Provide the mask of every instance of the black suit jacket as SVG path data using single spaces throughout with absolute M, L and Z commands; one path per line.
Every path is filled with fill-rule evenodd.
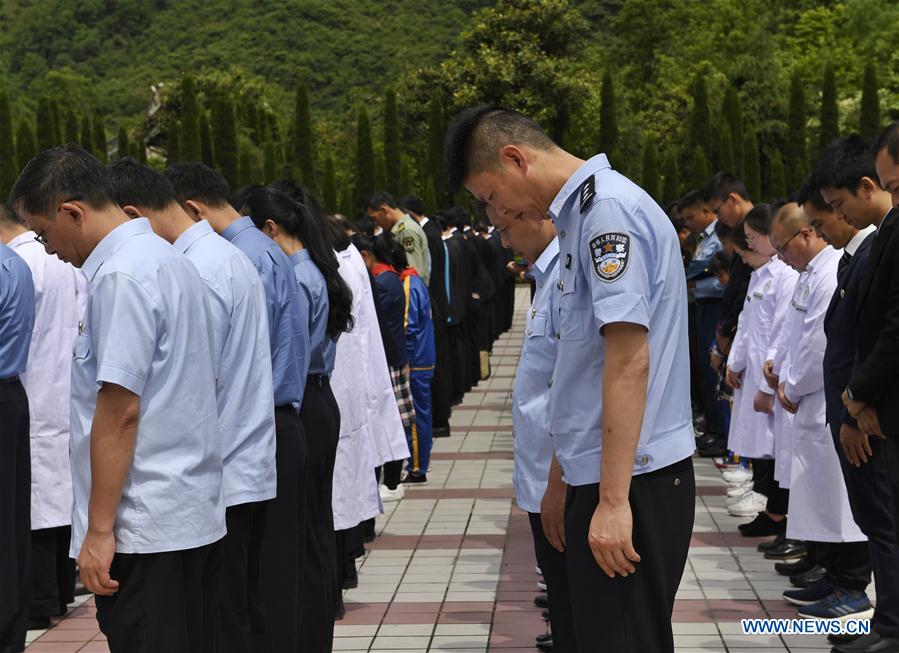
M 899 437 L 899 228 L 899 210 L 893 209 L 885 217 L 871 246 L 867 267 L 861 279 L 856 316 L 856 337 L 858 361 L 848 385 L 855 399 L 873 406 L 877 412 L 882 430 L 889 437 Z
M 856 422 L 847 412 L 842 401 L 842 394 L 850 380 L 856 358 L 855 319 L 860 282 L 866 269 L 870 248 L 876 236 L 873 232 L 867 236 L 857 249 L 847 265 L 838 275 L 838 284 L 825 315 L 824 328 L 827 339 L 823 362 L 827 420 L 834 434 L 838 434 L 843 423 L 855 426 Z
M 724 337 L 732 341 L 736 332 L 739 317 L 744 305 L 752 269 L 738 256 L 734 256 L 730 271 L 730 278 L 721 301 L 721 318 L 719 324 L 719 333 Z
M 435 323 L 439 320 L 445 321 L 448 311 L 445 286 L 446 276 L 445 265 L 446 261 L 441 229 L 435 220 L 429 219 L 423 228 L 428 242 L 431 264 L 431 269 L 429 285 L 429 291 Z

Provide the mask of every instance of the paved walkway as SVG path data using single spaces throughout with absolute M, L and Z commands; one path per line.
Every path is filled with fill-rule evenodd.
M 336 625 L 335 651 L 394 653 L 453 651 L 460 653 L 533 653 L 534 637 L 546 631 L 538 609 L 533 606 L 537 579 L 527 515 L 514 506 L 512 484 L 512 431 L 510 399 L 528 301 L 527 289 L 519 288 L 514 329 L 499 340 L 494 348 L 492 377 L 466 396 L 464 403 L 454 411 L 452 438 L 436 440 L 427 487 L 409 489 L 403 501 L 387 504 L 385 514 L 377 520 L 378 539 L 368 546 L 370 553 L 359 561 L 359 588 L 345 592 L 346 617 Z M 831 650 L 823 636 L 745 636 L 739 633 L 741 617 L 795 617 L 795 612 L 780 596 L 788 584 L 754 548 L 759 541 L 741 537 L 736 526 L 746 519 L 729 517 L 724 506 L 725 486 L 717 469 L 708 461 L 697 459 L 696 525 L 689 560 L 675 606 L 673 620 L 677 653 L 744 650 L 812 653 Z M 47 632 L 32 632 L 29 653 L 84 653 L 108 651 L 97 628 L 91 599 Z

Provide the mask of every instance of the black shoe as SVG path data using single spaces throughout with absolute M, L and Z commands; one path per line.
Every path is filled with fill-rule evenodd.
M 534 605 L 539 608 L 548 609 L 549 607 L 548 599 L 546 594 L 541 593 L 537 595 L 534 599 Z
M 871 632 L 848 644 L 839 645 L 833 648 L 833 651 L 837 653 L 899 653 L 899 638 L 895 637 L 885 637 L 873 630 Z
M 775 548 L 781 545 L 786 539 L 783 534 L 778 533 L 775 538 L 775 539 L 768 541 L 760 543 L 756 548 L 758 552 L 763 553 L 767 551 Z
M 550 615 L 548 610 L 544 610 L 543 612 L 542 610 L 541 616 L 544 621 L 549 622 L 550 620 Z
M 411 485 L 419 484 L 423 486 L 428 484 L 428 480 L 426 474 L 417 475 L 410 473 L 404 475 L 401 481 L 402 484 Z
M 45 630 L 50 628 L 51 623 L 49 617 L 34 617 L 29 619 L 26 626 L 27 630 Z
M 335 621 L 343 620 L 346 612 L 344 604 L 341 600 L 335 611 Z
M 765 559 L 772 560 L 781 560 L 799 558 L 807 552 L 804 543 L 794 540 L 786 540 L 782 545 L 774 549 L 767 551 L 764 555 Z
M 843 644 L 847 644 L 857 640 L 862 636 L 858 635 L 843 635 L 831 634 L 827 636 L 828 642 L 835 646 Z
M 792 563 L 779 562 L 775 564 L 775 570 L 778 574 L 786 576 L 793 576 L 805 573 L 814 568 L 815 564 L 808 556 L 804 556 L 797 561 Z
M 703 458 L 714 458 L 724 456 L 726 453 L 726 447 L 714 444 L 707 447 L 697 448 L 698 455 Z
M 716 436 L 709 434 L 705 434 L 695 439 L 695 443 L 696 447 L 701 448 L 707 448 L 718 443 L 718 439 Z
M 539 643 L 547 641 L 553 638 L 551 633 L 544 633 L 544 634 L 536 636 L 536 642 Z
M 432 431 L 432 437 L 437 438 L 450 437 L 451 432 L 449 424 L 448 426 L 434 427 Z
M 535 645 L 538 650 L 545 652 L 550 652 L 554 651 L 554 646 L 553 641 L 551 636 L 549 639 L 543 642 L 537 642 Z
M 770 518 L 766 512 L 759 512 L 755 518 L 750 522 L 737 526 L 744 537 L 757 537 L 773 535 L 777 535 L 785 532 L 786 524 L 786 519 L 777 522 Z
M 811 569 L 803 573 L 790 576 L 790 584 L 796 587 L 807 587 L 814 583 L 823 579 L 826 574 L 826 570 L 822 567 L 816 565 Z

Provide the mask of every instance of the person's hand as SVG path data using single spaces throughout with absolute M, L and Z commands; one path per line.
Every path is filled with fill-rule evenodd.
M 763 370 L 764 378 L 771 389 L 776 391 L 779 384 L 779 377 L 773 373 L 774 360 L 768 360 L 764 363 Z
M 798 410 L 799 404 L 791 402 L 787 397 L 785 393 L 785 384 L 783 383 L 778 385 L 777 394 L 778 399 L 783 408 L 788 412 L 794 415 Z
M 612 579 L 617 574 L 624 577 L 635 572 L 634 564 L 641 560 L 639 554 L 634 550 L 632 540 L 632 513 L 628 501 L 614 507 L 601 499 L 591 520 L 588 535 L 588 541 L 595 559 L 604 572 Z
M 760 390 L 758 390 L 754 398 L 753 406 L 754 412 L 762 413 L 770 415 L 773 414 L 774 402 L 774 395 L 766 393 Z
M 560 484 L 549 483 L 540 505 L 540 518 L 545 537 L 552 546 L 560 552 L 564 552 L 565 545 L 564 513 L 566 497 L 566 487 L 564 483 Z
M 742 372 L 735 372 L 728 366 L 726 369 L 726 381 L 729 386 L 734 389 L 740 389 L 742 386 Z
M 884 437 L 877 414 L 874 408 L 870 406 L 866 406 L 856 417 L 859 429 L 864 433 L 878 436 L 882 438 Z
M 101 533 L 89 528 L 85 536 L 77 562 L 81 580 L 86 589 L 98 595 L 105 596 L 111 596 L 119 589 L 119 582 L 110 578 L 110 569 L 116 548 L 115 535 L 111 532 Z
M 518 271 L 518 266 L 517 264 L 514 260 L 512 261 L 507 262 L 506 267 L 509 272 L 513 273 L 517 273 Z
M 842 400 L 852 418 L 858 419 L 859 414 L 868 406 L 863 402 L 851 399 L 847 388 L 842 394 Z
M 868 462 L 868 460 L 873 454 L 869 441 L 869 436 L 860 429 L 847 424 L 842 424 L 840 431 L 840 444 L 848 462 L 857 467 Z

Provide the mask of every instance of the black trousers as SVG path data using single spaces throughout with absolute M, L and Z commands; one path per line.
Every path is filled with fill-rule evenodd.
M 626 577 L 608 578 L 596 562 L 588 542 L 589 526 L 599 500 L 599 484 L 569 487 L 565 518 L 567 572 L 578 649 L 585 652 L 604 651 L 619 653 L 661 653 L 674 651 L 671 618 L 675 597 L 685 566 L 693 528 L 695 501 L 695 482 L 692 459 L 688 458 L 662 469 L 633 477 L 629 497 L 633 520 L 632 538 L 635 550 L 641 557 L 634 573 Z
M 855 591 L 864 591 L 870 582 L 872 570 L 868 542 L 843 542 L 829 543 L 825 550 L 824 565 L 827 571 L 827 577 L 833 584 L 846 590 Z
M 305 543 L 306 555 L 300 587 L 300 639 L 304 652 L 331 652 L 334 627 L 334 607 L 337 595 L 336 543 L 332 504 L 332 489 L 334 468 L 340 428 L 340 412 L 327 377 L 321 376 L 307 381 L 300 415 L 307 438 L 308 452 L 308 474 L 306 486 L 307 522 Z
M 545 537 L 539 513 L 528 513 L 534 541 L 535 555 L 547 587 L 547 592 L 554 647 L 555 653 L 577 653 L 577 647 L 569 592 L 565 553 L 554 549 Z
M 886 471 L 892 499 L 892 511 L 896 542 L 899 542 L 899 433 L 893 433 L 888 435 L 884 442 L 884 450 L 886 462 Z
M 30 424 L 29 411 L 26 393 L 20 381 L 0 383 L 0 653 L 17 653 L 24 649 L 26 629 L 29 611 L 31 512 L 31 472 L 29 432 Z
M 96 596 L 97 619 L 101 630 L 107 638 L 110 653 L 182 653 L 215 652 L 219 650 L 219 631 L 223 546 L 221 541 L 195 549 L 149 554 L 115 554 L 109 575 L 120 583 L 118 591 L 110 596 Z
M 451 406 L 452 382 L 451 365 L 449 353 L 449 342 L 446 329 L 445 318 L 434 313 L 433 317 L 434 323 L 434 333 L 436 360 L 434 374 L 431 383 L 432 409 L 432 418 L 434 428 L 448 427 L 451 414 Z
M 839 443 L 839 429 L 833 428 L 832 433 L 846 486 L 850 507 L 856 523 L 868 539 L 867 547 L 877 595 L 877 601 L 873 620 L 875 627 L 883 636 L 899 637 L 899 546 L 895 537 L 894 520 L 891 510 L 891 499 L 886 457 L 886 444 L 882 439 L 873 436 L 869 438 L 872 454 L 867 463 L 858 468 L 848 463 Z
M 262 557 L 262 544 L 265 531 L 268 500 L 231 506 L 226 509 L 227 533 L 223 541 L 225 577 L 221 609 L 220 638 L 222 651 L 226 653 L 250 653 L 253 649 L 254 638 L 263 638 L 265 630 L 264 612 L 261 601 L 260 568 Z
M 290 405 L 275 408 L 276 439 L 277 497 L 267 503 L 266 526 L 262 544 L 262 562 L 260 571 L 262 604 L 265 623 L 265 634 L 253 643 L 256 653 L 277 653 L 301 650 L 299 639 L 300 608 L 299 603 L 299 587 L 305 556 L 305 547 L 299 544 L 305 541 L 307 454 L 306 440 L 299 415 Z
M 46 618 L 64 614 L 68 604 L 74 600 L 75 572 L 75 561 L 69 557 L 71 534 L 71 525 L 35 530 L 31 533 L 31 581 L 30 618 Z

